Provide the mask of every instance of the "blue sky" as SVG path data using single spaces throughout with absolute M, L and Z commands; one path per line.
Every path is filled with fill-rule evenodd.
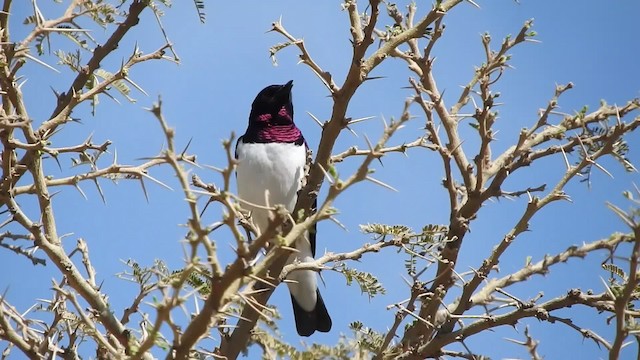
M 295 119 L 313 150 L 320 139 L 320 129 L 306 114 L 307 110 L 323 120 L 330 116 L 331 102 L 324 87 L 306 66 L 297 65 L 297 50 L 289 47 L 278 54 L 278 67 L 269 60 L 268 48 L 285 40 L 269 30 L 271 22 L 281 17 L 286 29 L 296 37 L 303 37 L 311 56 L 341 84 L 350 63 L 348 18 L 338 1 L 305 2 L 292 0 L 261 2 L 206 2 L 207 22 L 200 25 L 191 1 L 177 2 L 162 20 L 181 60 L 180 66 L 165 61 L 135 67 L 129 74 L 150 96 L 134 92 L 135 104 L 116 104 L 104 97 L 94 118 L 86 105 L 74 114 L 83 124 L 71 124 L 53 138 L 56 146 L 76 144 L 92 134 L 96 143 L 110 139 L 121 163 L 136 164 L 139 158 L 156 155 L 165 143 L 156 121 L 146 110 L 161 94 L 166 118 L 176 130 L 179 148 L 192 139 L 190 150 L 202 165 L 225 166 L 221 140 L 244 131 L 251 102 L 263 86 L 294 80 Z M 490 31 L 496 48 L 504 36 L 517 33 L 524 22 L 532 18 L 539 43 L 523 44 L 512 51 L 512 68 L 493 89 L 502 93 L 494 155 L 514 143 L 520 128 L 533 125 L 538 110 L 551 98 L 555 85 L 572 81 L 576 87 L 561 98 L 561 110 L 570 113 L 586 105 L 595 110 L 600 100 L 620 104 L 640 95 L 640 74 L 637 70 L 638 2 L 550 1 L 502 1 L 479 2 L 481 9 L 463 3 L 445 17 L 446 31 L 436 47 L 435 75 L 441 90 L 445 89 L 445 101 L 452 102 L 484 57 L 479 35 Z M 68 250 L 79 236 L 88 242 L 98 276 L 119 314 L 136 288 L 113 275 L 126 269 L 121 260 L 131 259 L 149 265 L 158 257 L 176 269 L 183 263 L 181 242 L 188 213 L 176 180 L 168 169 L 155 169 L 152 174 L 176 190 L 172 191 L 147 183 L 150 199 L 147 203 L 137 182 L 101 182 L 108 202 L 103 204 L 93 184 L 82 184 L 88 201 L 72 188 L 64 188 L 54 199 L 60 234 L 69 233 Z M 441 185 L 443 171 L 438 154 L 414 148 L 405 156 L 392 154 L 375 166 L 377 178 L 400 190 L 397 194 L 368 183 L 359 184 L 336 202 L 346 233 L 330 222 L 319 226 L 319 252 L 353 250 L 372 239 L 358 231 L 358 224 L 378 222 L 407 225 L 417 230 L 426 224 L 446 224 L 449 216 L 447 195 Z M 626 174 L 616 162 L 606 159 L 603 164 L 616 178 L 594 171 L 590 190 L 584 183 L 572 182 L 566 189 L 574 202 L 553 203 L 531 222 L 531 231 L 521 235 L 500 263 L 501 275 L 517 270 L 530 255 L 535 262 L 543 256 L 626 229 L 605 206 L 606 200 L 627 208 L 621 193 L 640 181 L 638 174 Z M 385 307 L 409 296 L 404 284 L 402 259 L 392 251 L 367 256 L 353 267 L 374 273 L 388 290 L 388 295 L 369 300 L 356 286 L 347 287 L 341 275 L 324 271 L 326 288 L 321 289 L 335 325 L 332 333 L 316 335 L 304 341 L 334 344 L 351 321 L 360 320 L 380 332 L 392 324 L 394 313 Z M 346 132 L 337 140 L 336 153 L 353 145 L 366 147 L 363 133 L 375 140 L 382 132 L 380 117 L 398 117 L 409 91 L 405 89 L 410 72 L 403 63 L 391 58 L 371 73 L 385 78 L 362 85 L 350 105 L 348 117 L 378 117 L 354 127 L 359 137 Z M 501 200 L 484 205 L 465 240 L 459 261 L 459 272 L 478 266 L 504 234 L 509 231 L 526 206 L 526 199 Z M 600 262 L 607 256 L 597 252 L 584 261 L 572 260 L 553 269 L 552 273 L 512 290 L 521 297 L 530 298 L 543 291 L 547 300 L 564 294 L 571 288 L 602 290 Z M 35 268 L 27 261 L 0 250 L 0 287 L 20 310 L 26 310 L 35 299 L 50 296 L 51 277 L 57 277 L 53 266 Z M 530 325 L 534 337 L 540 341 L 539 353 L 549 358 L 607 358 L 596 345 L 565 326 L 529 320 L 516 326 L 521 335 L 525 325 Z M 35 124 L 45 121 L 56 103 L 50 88 L 66 91 L 72 74 L 63 68 L 61 75 L 29 62 L 22 73 L 29 81 L 22 87 Z M 152 52 L 164 43 L 151 12 L 146 12 L 141 22 L 102 66 L 113 71 L 132 51 L 136 41 L 143 52 Z M 474 351 L 497 358 L 526 357 L 524 350 L 501 338 L 523 338 L 512 328 L 505 328 L 469 339 L 467 344 Z M 556 182 L 565 170 L 562 157 L 555 157 L 523 170 L 505 183 L 508 191 Z M 294 330 L 288 292 L 280 288 L 271 300 L 284 314 L 279 326 L 286 339 L 295 344 L 301 342 Z M 604 318 L 593 311 L 574 307 L 576 324 L 598 331 L 611 340 L 613 331 L 604 327 Z M 420 137 L 425 119 L 416 106 L 414 119 L 391 141 L 392 145 Z M 30 28 L 21 24 L 32 8 L 25 2 L 14 2 L 12 36 L 20 40 Z M 47 169 L 55 177 L 75 172 L 69 159 L 62 159 L 62 171 L 52 162 Z M 470 127 L 462 131 L 466 153 L 474 154 L 474 130 Z M 640 137 L 636 134 L 627 138 L 631 146 L 630 159 L 640 159 Z M 46 17 L 53 17 L 63 11 L 62 5 L 40 3 Z M 338 172 L 346 178 L 359 164 L 356 159 L 338 165 Z M 199 168 L 195 172 L 208 182 L 220 182 L 218 174 Z M 229 235 L 213 233 L 222 252 L 228 249 Z M 65 38 L 53 37 L 52 46 L 69 46 Z M 91 35 L 103 40 L 109 33 L 97 28 Z M 209 210 L 207 221 L 215 221 L 216 210 Z M 421 2 L 422 14 L 430 4 Z M 54 57 L 43 58 L 54 65 Z M 230 260 L 230 252 L 221 256 Z

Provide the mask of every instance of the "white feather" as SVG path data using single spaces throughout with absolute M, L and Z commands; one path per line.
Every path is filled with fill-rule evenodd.
M 238 194 L 240 198 L 250 203 L 261 206 L 273 206 L 277 204 L 283 204 L 290 212 L 294 209 L 306 162 L 306 146 L 289 143 L 243 143 L 239 141 L 237 148 L 237 174 Z M 307 311 L 312 311 L 316 305 L 317 276 L 314 271 L 294 271 L 287 276 L 289 290 L 301 307 Z M 305 237 L 296 240 L 295 248 L 299 251 L 290 256 L 287 263 L 313 261 L 309 240 Z M 244 208 L 251 211 L 251 220 L 261 232 L 268 226 L 268 211 L 248 204 L 242 204 Z

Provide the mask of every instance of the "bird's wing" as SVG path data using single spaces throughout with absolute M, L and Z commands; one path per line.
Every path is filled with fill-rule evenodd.
M 316 237 L 317 223 L 314 223 L 310 229 L 309 230 L 309 240 L 311 248 L 312 255 L 315 259 L 316 247 Z M 317 196 L 313 201 L 312 207 L 310 213 L 314 215 L 317 210 Z
M 316 237 L 317 223 L 314 223 L 310 229 L 309 228 L 308 235 L 311 249 L 312 257 L 316 258 L 315 257 L 316 249 Z M 317 209 L 317 195 L 315 195 L 310 211 L 310 215 L 316 214 Z M 308 156 L 306 165 L 310 168 L 312 164 L 312 156 Z M 305 139 L 304 141 L 305 149 L 307 152 L 311 150 L 310 149 Z
M 238 148 L 239 144 L 243 141 L 243 136 L 240 136 L 236 142 L 234 154 L 234 157 L 237 161 L 238 157 Z M 236 174 L 237 176 L 237 171 Z

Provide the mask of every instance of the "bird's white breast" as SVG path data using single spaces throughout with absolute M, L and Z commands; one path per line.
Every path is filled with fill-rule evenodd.
M 237 148 L 238 162 L 236 171 L 237 175 L 238 193 L 241 198 L 250 203 L 262 206 L 273 206 L 277 204 L 283 204 L 289 211 L 293 211 L 301 184 L 301 180 L 304 175 L 304 168 L 306 161 L 306 150 L 304 145 L 296 145 L 292 143 L 244 143 L 240 142 Z M 245 204 L 241 205 L 252 212 L 251 218 L 256 226 L 263 232 L 268 224 L 268 211 Z M 268 189 L 268 198 L 265 194 Z

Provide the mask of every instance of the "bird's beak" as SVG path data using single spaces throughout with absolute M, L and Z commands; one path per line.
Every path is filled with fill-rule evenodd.
M 290 92 L 292 88 L 293 84 L 293 80 L 290 80 L 285 84 L 281 90 L 283 92 Z
M 283 85 L 278 91 L 276 96 L 280 99 L 287 101 L 287 100 L 290 101 L 291 97 L 291 91 L 293 84 L 293 80 L 290 80 L 290 81 Z

